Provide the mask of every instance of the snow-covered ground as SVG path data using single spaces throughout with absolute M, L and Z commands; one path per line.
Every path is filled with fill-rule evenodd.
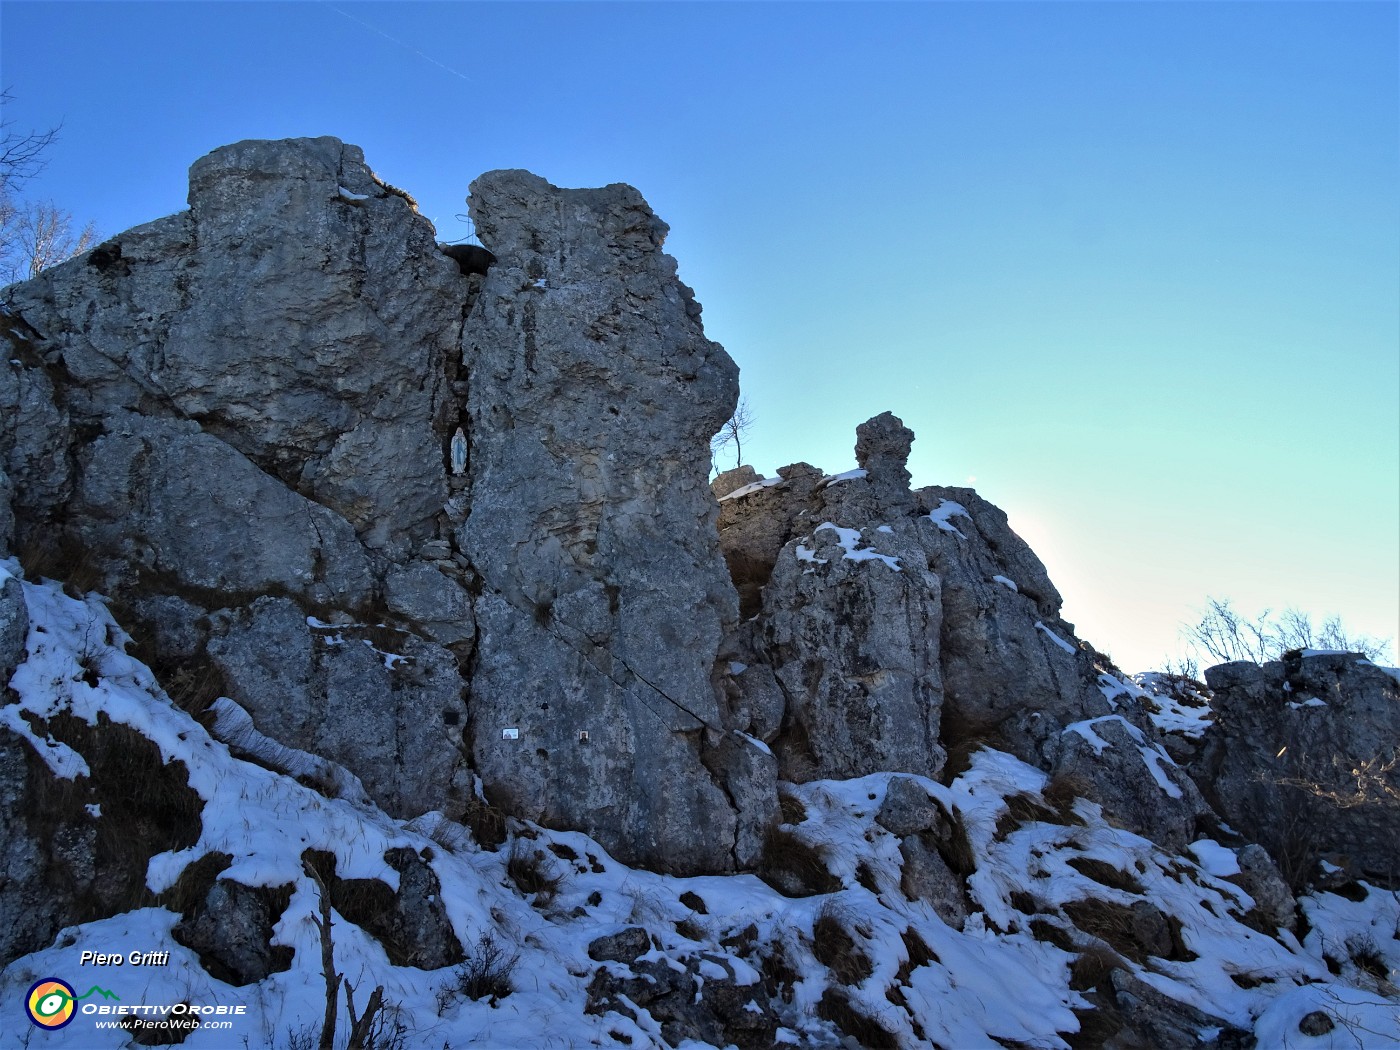
M 589 944 L 633 925 L 646 929 L 651 947 L 635 964 L 659 961 L 694 974 L 698 999 L 706 979 L 736 982 L 777 1013 L 778 1045 L 841 1046 L 841 1033 L 817 1011 L 829 988 L 840 985 L 851 1007 L 908 1047 L 1068 1047 L 1091 1006 L 1080 958 L 1090 932 L 1101 933 L 1100 954 L 1121 954 L 1104 922 L 1146 901 L 1167 920 L 1173 947 L 1166 955 L 1122 953 L 1115 962 L 1149 989 L 1254 1033 L 1264 1048 L 1378 1048 L 1400 1046 L 1400 895 L 1365 886 L 1305 897 L 1301 937 L 1240 922 L 1254 903 L 1229 877 L 1234 852 L 1208 840 L 1177 856 L 1110 824 L 1092 802 L 1044 798 L 1045 775 L 1004 753 L 983 749 L 950 785 L 910 777 L 964 828 L 975 869 L 967 879 L 963 929 L 903 892 L 900 840 L 875 820 L 897 773 L 785 787 L 789 834 L 819 855 L 839 890 L 789 898 L 752 875 L 675 878 L 625 867 L 585 835 L 514 824 L 513 835 L 558 882 L 557 893 L 523 894 L 507 870 L 511 849 L 482 850 L 462 827 L 432 813 L 401 823 L 370 804 L 349 773 L 328 774 L 321 759 L 285 748 L 270 764 L 313 772 L 328 794 L 240 758 L 164 695 L 149 671 L 123 651 L 128 640 L 99 599 L 74 600 L 53 584 L 25 584 L 30 617 L 28 656 L 9 683 L 19 701 L 0 710 L 0 723 L 23 737 L 60 781 L 88 775 L 85 757 L 43 731 L 44 721 L 63 712 L 95 726 L 100 715 L 137 731 L 189 771 L 190 786 L 204 803 L 198 842 L 151 858 L 145 882 L 153 894 L 168 890 L 192 861 L 218 851 L 234 858 L 222 876 L 250 886 L 291 886 L 290 900 L 274 928 L 274 942 L 295 949 L 289 969 L 240 988 L 216 979 L 170 932 L 180 916 L 161 907 L 146 907 L 62 931 L 51 946 L 11 963 L 0 975 L 0 1047 L 113 1048 L 131 1045 L 126 1031 L 96 1028 L 103 1015 L 81 1012 L 61 1030 L 38 1031 L 20 1007 L 33 984 L 51 976 L 70 982 L 80 996 L 96 984 L 129 1005 L 204 1004 L 246 1009 L 224 1029 L 196 1028 L 184 1042 L 191 1049 L 314 1045 L 325 1008 L 317 884 L 300 862 L 308 848 L 333 854 L 338 877 L 400 882 L 385 852 L 406 846 L 428 860 L 457 940 L 470 952 L 487 933 L 517 958 L 507 996 L 474 1000 L 460 993 L 459 967 L 429 971 L 393 964 L 377 939 L 337 915 L 333 927 L 335 965 L 364 997 L 378 984 L 405 1030 L 407 1048 L 665 1046 L 659 1027 L 645 1011 L 588 1013 L 588 987 L 600 967 L 626 977 L 627 964 L 590 959 Z M 1209 724 L 1191 705 L 1167 704 L 1149 683 L 1110 678 L 1104 691 L 1150 691 L 1173 730 L 1190 736 Z M 169 952 L 165 966 L 80 966 L 81 953 Z M 216 708 L 221 733 L 255 754 L 262 743 L 231 702 Z M 817 930 L 838 922 L 855 967 L 835 965 Z M 777 973 L 777 994 L 762 994 L 764 977 Z M 92 995 L 76 1004 L 80 1011 L 109 1001 Z

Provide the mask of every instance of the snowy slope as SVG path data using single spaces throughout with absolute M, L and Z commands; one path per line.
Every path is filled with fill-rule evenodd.
M 441 905 L 469 956 L 487 934 L 518 959 L 509 977 L 510 994 L 476 1000 L 461 993 L 459 966 L 428 970 L 393 964 L 380 941 L 338 914 L 333 925 L 335 963 L 363 1000 L 379 984 L 409 1047 L 667 1046 L 658 1020 L 623 993 L 600 995 L 600 972 L 620 988 L 653 963 L 684 975 L 702 1000 L 707 981 L 738 988 L 737 1010 L 766 1013 L 775 1045 L 836 1046 L 857 1027 L 866 1045 L 1051 1048 L 1075 1045 L 1092 1025 L 1095 966 L 1109 960 L 1147 1011 L 1155 994 L 1255 1035 L 1260 1047 L 1391 1047 L 1399 1044 L 1400 895 L 1362 886 L 1304 897 L 1302 937 L 1245 923 L 1254 902 L 1229 878 L 1233 851 L 1205 841 L 1180 857 L 1107 823 L 1092 802 L 1045 797 L 1045 775 L 1004 753 L 983 749 L 950 785 L 893 774 L 785 787 L 785 832 L 819 858 L 831 891 L 789 898 L 754 876 L 674 878 L 624 867 L 584 835 L 511 822 L 512 842 L 495 851 L 479 848 L 466 829 L 434 814 L 399 823 L 365 801 L 348 774 L 317 776 L 327 794 L 239 757 L 163 694 L 149 671 L 123 651 L 128 640 L 96 596 L 76 601 L 51 583 L 24 584 L 30 619 L 26 659 L 9 682 L 17 701 L 0 710 L 0 723 L 22 737 L 60 783 L 89 775 L 87 758 L 44 732 L 46 720 L 63 713 L 95 726 L 102 715 L 154 742 L 167 762 L 182 762 L 203 805 L 197 843 L 150 859 L 145 882 L 155 895 L 171 889 L 192 862 L 217 852 L 233 858 L 221 877 L 254 887 L 291 887 L 272 940 L 295 950 L 288 969 L 241 988 L 217 979 L 171 933 L 180 916 L 164 907 L 145 907 L 62 931 L 53 945 L 16 961 L 0 974 L 0 1000 L 8 1004 L 0 1047 L 121 1047 L 131 1045 L 125 1030 L 98 1030 L 92 1012 L 53 1032 L 37 1032 L 18 1008 L 33 984 L 47 977 L 62 977 L 81 994 L 96 983 L 131 1004 L 197 1003 L 246 1008 L 221 1031 L 208 1024 L 188 1034 L 186 1048 L 315 1046 L 325 1005 L 318 885 L 300 860 L 308 848 L 332 854 L 340 879 L 377 879 L 396 890 L 402 876 L 384 855 L 405 847 L 425 859 L 441 886 Z M 875 820 L 895 779 L 912 780 L 962 829 L 971 856 L 962 929 L 903 892 L 899 839 Z M 630 927 L 646 930 L 645 950 L 626 961 L 590 957 L 590 944 Z M 166 966 L 80 967 L 83 952 L 169 952 Z M 530 855 L 556 888 L 523 893 L 509 866 L 517 856 Z M 1151 938 L 1117 926 L 1157 922 L 1161 953 L 1140 950 Z M 237 707 L 219 706 L 224 735 L 239 731 Z M 321 761 L 295 753 L 277 758 L 283 769 Z

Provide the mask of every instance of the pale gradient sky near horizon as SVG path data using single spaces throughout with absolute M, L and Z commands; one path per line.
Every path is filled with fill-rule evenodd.
M 444 241 L 459 238 L 468 182 L 492 167 L 526 167 L 563 186 L 633 183 L 673 229 L 666 246 L 705 308 L 706 331 L 735 357 L 756 419 L 744 458 L 764 473 L 801 459 L 835 472 L 853 467 L 854 426 L 888 408 L 918 434 L 910 467 L 916 484 L 970 484 L 1001 507 L 1046 563 L 1081 634 L 1132 671 L 1158 665 L 1211 594 L 1249 611 L 1291 605 L 1388 639 L 1400 633 L 1400 112 L 1395 3 L 353 3 L 0 2 L 0 80 L 16 97 L 4 116 L 21 130 L 64 124 L 47 168 L 31 187 L 112 234 L 184 207 L 188 164 L 215 147 L 244 138 L 333 135 L 363 147 L 371 167 L 415 196 Z

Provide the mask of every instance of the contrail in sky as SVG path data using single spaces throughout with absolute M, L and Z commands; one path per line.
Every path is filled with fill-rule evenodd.
M 359 24 L 392 42 L 412 52 L 448 72 L 472 84 L 472 78 L 426 54 L 409 44 L 392 36 L 378 27 L 370 23 L 350 14 L 331 3 L 326 3 L 331 9 L 346 18 Z

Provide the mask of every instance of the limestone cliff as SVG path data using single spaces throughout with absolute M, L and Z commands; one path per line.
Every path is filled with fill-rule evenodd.
M 494 172 L 476 181 L 470 206 L 497 259 L 484 275 L 462 273 L 403 194 L 376 180 L 358 149 L 324 138 L 234 144 L 192 166 L 189 211 L 121 234 L 90 253 L 7 291 L 12 365 L 0 375 L 0 448 L 20 550 L 54 576 L 81 573 L 120 603 L 158 666 L 207 695 L 227 694 L 250 712 L 261 732 L 354 769 L 377 802 L 402 815 L 474 805 L 469 768 L 481 776 L 487 799 L 517 815 L 590 831 L 622 857 L 684 871 L 732 869 L 740 816 L 715 753 L 725 734 L 711 677 L 721 637 L 736 617 L 736 599 L 713 538 L 716 509 L 706 486 L 704 447 L 737 398 L 737 370 L 721 347 L 703 338 L 698 306 L 660 247 L 666 228 L 630 186 L 564 192 L 525 172 Z M 452 475 L 448 444 L 459 425 L 468 438 L 466 471 Z M 770 777 L 767 806 L 747 807 L 744 822 L 766 821 L 776 802 Z
M 1289 653 L 1279 664 L 1213 667 L 1202 683 L 1133 681 L 1076 634 L 1044 566 L 997 509 L 968 488 L 910 487 L 911 431 L 887 412 L 856 428 L 856 470 L 833 476 L 800 462 L 767 479 L 745 466 L 707 484 L 707 443 L 736 405 L 738 374 L 661 245 L 667 229 L 631 186 L 566 191 L 524 171 L 491 171 L 472 183 L 469 205 L 485 247 L 443 247 L 406 195 L 375 178 L 357 148 L 324 138 L 233 144 L 192 166 L 189 210 L 129 231 L 3 294 L 0 444 L 0 991 L 11 1000 L 84 947 L 136 936 L 170 954 L 180 996 L 248 996 L 263 1031 L 297 1046 L 317 1042 L 331 909 L 340 967 L 410 1005 L 420 1045 L 464 1045 L 488 1029 L 503 1047 L 569 1041 L 638 1046 L 1275 1046 L 1342 1027 L 1390 1039 L 1397 950 L 1368 938 L 1398 916 L 1397 842 L 1396 679 L 1349 654 Z M 522 978 L 490 967 L 524 957 Z

